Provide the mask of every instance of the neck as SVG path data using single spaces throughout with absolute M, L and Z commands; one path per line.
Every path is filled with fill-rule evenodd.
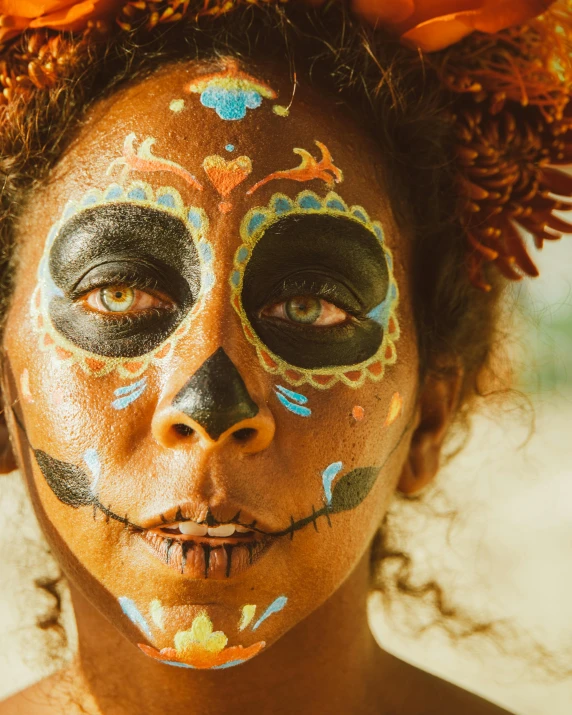
M 371 634 L 367 617 L 367 596 L 369 585 L 369 552 L 332 597 L 262 654 L 243 665 L 221 671 L 189 671 L 170 667 L 154 661 L 141 654 L 87 601 L 76 590 L 72 594 L 77 622 L 80 647 L 76 664 L 78 679 L 95 700 L 101 713 L 117 715 L 144 711 L 148 715 L 188 711 L 191 703 L 193 712 L 235 715 L 239 712 L 295 712 L 299 714 L 341 712 L 380 712 L 374 708 L 375 693 L 383 680 L 384 655 Z

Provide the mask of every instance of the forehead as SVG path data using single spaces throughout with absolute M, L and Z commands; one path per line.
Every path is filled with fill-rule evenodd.
M 341 192 L 346 202 L 363 205 L 380 218 L 391 213 L 384 187 L 381 151 L 341 103 L 304 83 L 295 84 L 287 72 L 275 67 L 245 66 L 229 58 L 212 63 L 186 62 L 161 68 L 152 75 L 121 89 L 95 106 L 53 174 L 49 185 L 55 189 L 54 200 L 46 205 L 53 218 L 68 199 L 78 198 L 90 187 L 102 188 L 117 179 L 118 165 L 110 169 L 110 165 L 125 153 L 139 154 L 140 166 L 147 170 L 138 177 L 154 184 L 175 186 L 186 202 L 203 206 L 219 215 L 222 195 L 232 193 L 232 213 L 237 213 L 281 190 L 291 196 L 304 189 L 321 190 L 331 188 Z M 254 195 L 248 192 L 256 183 L 277 172 L 283 174 L 259 187 Z M 171 167 L 141 163 L 150 155 L 171 163 Z M 331 156 L 334 167 L 341 172 L 337 179 L 325 160 L 323 146 Z M 193 176 L 204 189 L 199 192 L 187 176 Z M 305 163 L 307 170 L 285 174 Z M 245 182 L 237 191 L 235 182 Z

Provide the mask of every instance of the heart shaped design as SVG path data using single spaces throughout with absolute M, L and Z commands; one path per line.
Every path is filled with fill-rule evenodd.
M 232 160 L 227 160 L 221 156 L 217 155 L 212 155 L 205 158 L 203 162 L 203 167 L 211 183 L 221 196 L 225 197 L 229 195 L 232 190 L 246 179 L 252 171 L 252 163 L 249 157 L 245 156 L 240 156 Z

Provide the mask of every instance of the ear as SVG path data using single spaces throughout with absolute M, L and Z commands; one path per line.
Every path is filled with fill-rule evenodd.
M 17 469 L 17 465 L 10 439 L 4 411 L 0 411 L 0 474 L 7 474 Z
M 442 446 L 457 409 L 462 385 L 463 373 L 461 367 L 433 373 L 428 373 L 421 389 L 418 404 L 417 425 L 413 434 L 407 459 L 403 467 L 397 489 L 402 493 L 408 495 L 415 494 L 427 486 L 435 477 L 439 469 Z

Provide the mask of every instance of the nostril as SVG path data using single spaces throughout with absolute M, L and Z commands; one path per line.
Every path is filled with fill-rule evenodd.
M 194 431 L 191 427 L 185 424 L 181 423 L 176 423 L 178 424 L 173 425 L 173 429 L 180 435 L 186 437 L 192 435 Z
M 253 428 L 243 428 L 234 432 L 232 435 L 235 440 L 239 442 L 245 442 L 250 440 L 257 434 L 257 430 Z

